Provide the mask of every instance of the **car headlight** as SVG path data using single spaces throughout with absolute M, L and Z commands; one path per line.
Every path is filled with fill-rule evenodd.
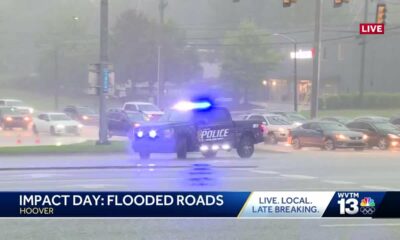
M 339 140 L 346 140 L 347 138 L 348 137 L 342 134 L 338 134 L 337 136 L 336 134 L 336 139 Z
M 83 128 L 83 125 L 82 124 L 78 124 L 78 128 Z
M 65 125 L 59 124 L 60 125 L 56 125 L 56 128 L 60 129 L 64 129 L 65 127 Z
M 157 131 L 155 130 L 150 130 L 149 133 L 149 137 L 154 138 L 157 136 Z
M 30 108 L 28 109 L 30 114 L 33 114 L 34 113 L 34 109 L 32 108 Z
M 6 117 L 6 119 L 5 120 L 9 122 L 13 120 L 12 117 Z
M 281 132 L 285 132 L 285 129 L 283 128 L 278 128 L 278 131 Z
M 362 137 L 363 140 L 367 140 L 369 138 L 368 135 L 364 134 Z
M 400 139 L 400 136 L 393 134 L 388 134 L 388 137 L 392 139 Z
M 169 138 L 173 137 L 174 133 L 174 129 L 170 128 L 172 129 L 167 129 L 163 130 L 163 135 L 165 138 Z
M 82 117 L 83 120 L 88 120 L 89 118 L 89 117 L 85 115 L 83 116 Z

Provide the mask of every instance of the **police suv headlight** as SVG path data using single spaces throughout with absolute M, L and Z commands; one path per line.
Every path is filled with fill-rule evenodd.
M 142 130 L 138 130 L 136 133 L 136 135 L 138 138 L 142 138 L 144 136 L 144 132 Z
M 150 130 L 149 133 L 148 132 L 150 138 L 155 138 L 157 135 L 157 131 L 155 130 Z
M 57 127 L 55 128 L 60 129 L 64 129 L 65 127 L 65 125 L 59 124 L 55 126 Z
M 165 138 L 169 138 L 173 137 L 174 133 L 174 129 L 170 128 L 171 129 L 167 129 L 163 130 L 163 135 Z

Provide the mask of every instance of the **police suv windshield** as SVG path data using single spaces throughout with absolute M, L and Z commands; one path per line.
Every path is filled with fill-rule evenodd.
M 195 111 L 182 111 L 172 110 L 168 113 L 163 116 L 160 120 L 162 121 L 181 122 L 195 122 L 195 123 L 204 125 L 205 124 L 210 124 L 226 122 L 232 121 L 229 113 L 226 109 L 220 108 L 214 108 L 209 110 Z

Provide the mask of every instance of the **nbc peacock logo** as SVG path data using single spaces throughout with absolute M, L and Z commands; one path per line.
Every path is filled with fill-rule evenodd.
M 370 197 L 364 197 L 361 202 L 360 205 L 360 210 L 363 215 L 372 215 L 375 211 L 375 200 Z

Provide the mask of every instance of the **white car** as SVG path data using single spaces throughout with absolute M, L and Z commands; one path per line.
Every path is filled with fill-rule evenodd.
M 246 120 L 255 120 L 260 121 L 263 125 L 268 131 L 263 131 L 267 134 L 263 137 L 270 143 L 275 144 L 279 142 L 280 141 L 287 141 L 288 135 L 289 137 L 290 130 L 296 127 L 296 125 L 292 123 L 291 123 L 283 117 L 279 115 L 275 114 L 250 114 L 245 117 Z
M 37 116 L 33 121 L 33 131 L 36 133 L 43 133 L 41 132 L 50 133 L 51 135 L 68 134 L 80 135 L 83 125 L 76 121 L 72 119 L 64 113 L 42 113 Z
M 140 112 L 144 114 L 146 118 L 150 119 L 151 120 L 155 120 L 161 117 L 161 116 L 165 114 L 155 105 L 151 103 L 145 102 L 126 102 L 123 106 L 123 110 L 129 112 L 129 111 L 134 112 Z
M 10 107 L 14 107 L 19 110 L 20 110 L 24 113 L 28 114 L 32 114 L 34 113 L 34 109 L 32 107 L 26 106 L 24 102 L 20 100 L 16 99 L 0 99 L 0 107 L 3 106 Z

